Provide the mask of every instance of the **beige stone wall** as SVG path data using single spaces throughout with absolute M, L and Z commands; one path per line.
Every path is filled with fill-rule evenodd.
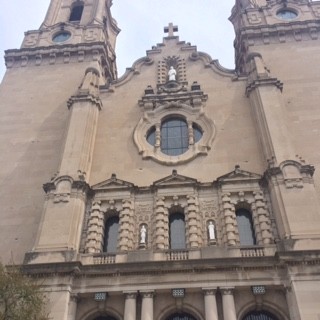
M 14 67 L 8 70 L 2 82 L 0 92 L 0 117 L 1 121 L 0 130 L 0 185 L 1 221 L 0 232 L 1 236 L 0 249 L 2 262 L 7 263 L 12 258 L 15 263 L 21 263 L 25 252 L 31 250 L 34 243 L 43 207 L 45 193 L 42 188 L 43 183 L 49 182 L 58 169 L 59 165 L 68 115 L 68 111 L 66 102 L 78 87 L 88 65 L 85 62 L 81 64 L 71 64 L 32 66 L 21 68 Z
M 309 163 L 315 166 L 316 170 L 314 175 L 316 187 L 320 193 L 320 174 L 318 167 L 320 168 L 320 133 L 319 129 L 320 121 L 320 111 L 319 107 L 320 93 L 319 89 L 320 81 L 320 75 L 318 71 L 318 67 L 320 63 L 320 40 L 311 40 L 307 41 L 297 41 L 250 47 L 250 51 L 261 53 L 266 64 L 270 70 L 272 75 L 284 83 L 282 99 L 288 118 L 283 120 L 290 130 L 290 137 L 286 137 L 291 140 L 295 148 L 296 154 L 303 158 Z
M 92 167 L 91 184 L 95 184 L 110 177 L 113 172 L 120 178 L 140 186 L 151 184 L 155 181 L 171 173 L 172 169 L 177 169 L 179 174 L 193 177 L 202 182 L 209 182 L 232 170 L 237 163 L 242 169 L 262 174 L 264 167 L 251 115 L 249 102 L 245 95 L 245 81 L 232 81 L 232 77 L 226 73 L 222 75 L 211 68 L 205 66 L 205 62 L 201 60 L 194 61 L 188 60 L 191 53 L 173 49 L 175 40 L 171 40 L 162 50 L 161 55 L 155 54 L 151 56 L 154 60 L 153 65 L 142 65 L 136 74 L 115 84 L 112 88 L 115 92 L 102 92 L 103 109 L 100 113 Z M 216 135 L 211 150 L 207 156 L 199 156 L 195 159 L 184 164 L 171 166 L 159 164 L 152 160 L 143 160 L 133 140 L 133 131 L 143 114 L 138 104 L 147 86 L 151 85 L 155 90 L 157 81 L 157 61 L 169 55 L 178 55 L 186 58 L 187 79 L 189 87 L 195 80 L 199 83 L 203 92 L 209 96 L 204 109 L 207 116 L 214 122 L 216 129 Z

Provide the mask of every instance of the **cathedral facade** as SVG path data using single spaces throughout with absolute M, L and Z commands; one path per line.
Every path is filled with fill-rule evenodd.
M 224 69 L 218 62 L 177 36 L 177 27 L 170 23 L 162 42 L 150 50 L 119 78 L 117 72 L 115 45 L 119 29 L 111 14 L 112 0 L 52 0 L 40 29 L 26 32 L 21 48 L 5 52 L 7 71 L 0 88 L 1 212 L 0 253 L 2 262 L 20 264 L 25 273 L 40 281 L 49 302 L 48 309 L 53 320 L 320 320 L 320 106 L 320 1 L 300 0 L 236 0 L 230 18 L 235 30 L 235 70 Z

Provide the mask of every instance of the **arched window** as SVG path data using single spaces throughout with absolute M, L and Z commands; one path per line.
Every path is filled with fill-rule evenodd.
M 243 317 L 243 320 L 277 320 L 279 319 L 270 313 L 265 311 L 254 311 L 245 315 L 245 317 Z
M 115 318 L 108 316 L 100 316 L 94 319 L 95 320 L 117 320 Z
M 176 116 L 165 119 L 161 124 L 160 133 L 160 148 L 163 153 L 170 156 L 176 156 L 184 154 L 189 148 L 190 141 L 190 134 L 187 122 L 182 118 Z M 202 130 L 199 125 L 193 123 L 192 128 L 193 142 L 196 143 L 202 138 L 203 134 Z M 149 129 L 146 137 L 149 144 L 155 146 L 156 140 L 156 127 L 154 126 Z
M 237 210 L 236 211 L 236 216 L 237 222 L 240 241 L 241 246 L 242 245 L 254 245 L 256 244 L 256 240 L 253 226 L 252 217 L 251 213 L 247 210 L 242 208 Z
M 113 217 L 108 218 L 105 225 L 105 229 L 104 246 L 104 252 L 116 252 L 117 250 L 118 235 L 119 229 L 119 217 L 115 216 L 111 216 Z
M 82 15 L 84 7 L 85 6 L 81 3 L 77 3 L 79 4 L 75 4 L 72 8 L 69 20 L 71 22 L 76 22 L 81 20 Z
M 170 118 L 162 123 L 161 128 L 161 151 L 166 154 L 174 156 L 182 154 L 188 150 L 189 144 L 188 127 L 187 123 L 183 120 L 179 118 Z
M 184 249 L 186 248 L 185 229 L 185 219 L 184 214 L 180 213 L 172 213 L 169 218 L 170 245 L 170 249 Z
M 195 320 L 197 319 L 192 316 L 188 314 L 184 313 L 176 313 L 167 318 L 167 320 Z

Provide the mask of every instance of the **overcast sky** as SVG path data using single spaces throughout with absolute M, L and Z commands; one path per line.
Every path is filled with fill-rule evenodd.
M 162 42 L 164 26 L 171 22 L 180 27 L 177 35 L 183 40 L 197 46 L 199 51 L 203 51 L 209 54 L 214 59 L 218 59 L 225 68 L 234 68 L 234 56 L 233 45 L 234 35 L 233 26 L 228 20 L 235 0 L 198 0 L 194 1 L 190 0 L 113 0 L 112 13 L 122 31 L 118 37 L 116 50 L 119 76 L 123 74 L 126 67 L 130 67 L 137 58 L 145 56 L 145 51 L 150 49 L 153 45 Z M 0 48 L 1 52 L 0 75 L 1 80 L 5 70 L 3 55 L 6 49 L 19 48 L 25 31 L 38 29 L 45 16 L 50 0 L 12 0 L 3 1 L 0 13 Z

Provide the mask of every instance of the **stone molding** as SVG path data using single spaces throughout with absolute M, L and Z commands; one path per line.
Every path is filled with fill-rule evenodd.
M 293 188 L 302 189 L 305 183 L 309 184 L 313 184 L 313 175 L 315 171 L 314 165 L 306 164 L 304 160 L 299 159 L 297 160 L 287 160 L 282 162 L 279 166 L 275 167 L 271 167 L 266 170 L 263 177 L 263 181 L 266 183 L 272 183 L 278 185 L 284 185 L 288 189 L 295 189 Z
M 46 47 L 27 48 L 6 50 L 5 53 L 5 61 L 7 68 L 18 67 L 25 67 L 29 65 L 34 65 L 38 66 L 43 65 L 47 65 L 73 63 L 77 63 L 87 61 L 100 61 L 102 56 L 107 56 L 107 48 L 105 44 L 100 42 L 86 44 L 85 43 L 74 45 L 66 45 L 61 46 L 57 45 Z
M 134 131 L 134 141 L 143 159 L 151 159 L 163 164 L 170 165 L 185 163 L 193 159 L 199 155 L 207 155 L 211 147 L 215 134 L 215 127 L 211 119 L 206 116 L 204 110 L 204 103 L 207 98 L 199 89 L 195 92 L 172 94 L 168 93 L 161 98 L 156 94 L 152 94 L 146 93 L 140 102 L 140 106 L 144 109 L 143 114 Z M 190 135 L 189 138 L 189 147 L 186 152 L 178 156 L 170 156 L 163 153 L 160 148 L 160 138 L 161 122 L 169 116 L 177 116 L 182 118 L 188 123 L 188 127 L 191 127 L 191 135 L 193 122 L 202 129 L 203 135 L 199 142 L 195 143 Z M 146 136 L 148 132 L 152 127 L 156 127 L 156 141 L 154 146 L 150 145 L 146 140 Z
M 207 221 L 215 220 L 216 236 L 214 245 L 218 247 L 222 245 L 235 246 L 239 245 L 239 238 L 235 211 L 238 206 L 248 208 L 252 214 L 257 242 L 259 250 L 248 249 L 244 254 L 264 256 L 263 247 L 273 244 L 278 235 L 273 222 L 273 217 L 266 191 L 261 185 L 262 176 L 245 171 L 236 166 L 235 170 L 219 178 L 212 184 L 200 183 L 195 179 L 179 175 L 175 169 L 171 175 L 154 182 L 150 187 L 143 187 L 144 196 L 142 200 L 137 200 L 136 195 L 140 193 L 140 188 L 129 182 L 117 179 L 115 174 L 110 179 L 93 186 L 90 192 L 92 196 L 92 206 L 88 216 L 87 225 L 84 226 L 85 252 L 93 254 L 102 254 L 105 222 L 111 213 L 119 216 L 119 252 L 151 249 L 164 251 L 169 249 L 169 219 L 170 213 L 177 210 L 185 215 L 186 235 L 187 250 L 198 249 L 209 243 L 207 239 Z M 139 228 L 143 223 L 147 226 L 147 242 L 145 246 L 139 246 Z M 214 190 L 210 202 L 208 196 L 204 198 L 198 193 L 199 189 L 212 191 L 213 186 Z M 210 203 L 210 207 L 205 210 L 210 210 L 208 217 L 204 211 L 203 202 L 204 200 Z M 180 187 L 184 189 L 183 193 L 179 192 Z M 115 199 L 115 190 L 117 195 Z

